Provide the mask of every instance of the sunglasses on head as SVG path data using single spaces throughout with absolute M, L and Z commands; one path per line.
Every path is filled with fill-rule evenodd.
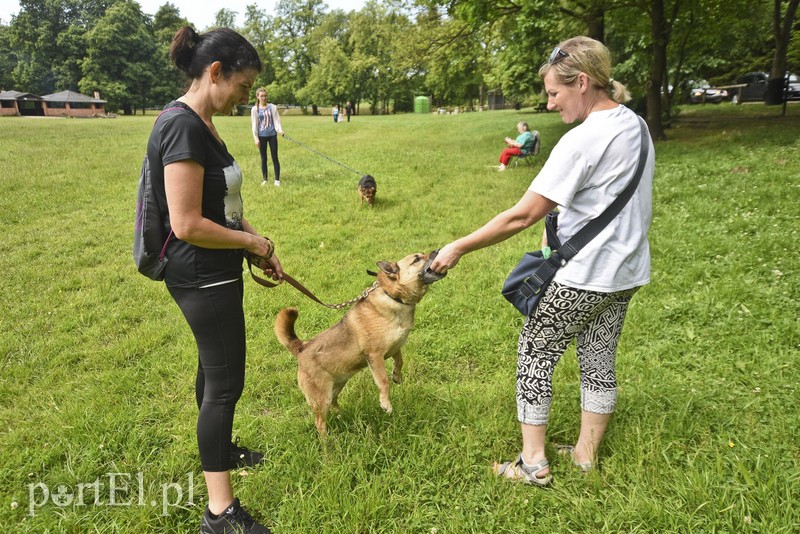
M 557 46 L 556 46 L 551 53 L 548 60 L 548 64 L 554 64 L 570 55 Z

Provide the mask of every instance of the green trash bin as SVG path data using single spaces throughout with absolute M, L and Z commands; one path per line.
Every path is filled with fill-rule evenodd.
M 425 96 L 416 96 L 414 102 L 414 109 L 415 113 L 430 113 L 430 99 Z

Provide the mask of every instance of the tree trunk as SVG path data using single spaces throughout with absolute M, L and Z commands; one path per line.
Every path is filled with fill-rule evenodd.
M 775 50 L 765 98 L 767 105 L 778 105 L 783 103 L 786 72 L 788 46 L 791 35 L 793 23 L 800 0 L 790 0 L 782 20 L 781 9 L 782 0 L 774 0 L 773 23 L 773 34 L 775 42 Z
M 664 0 L 651 0 L 651 30 L 653 42 L 652 46 L 653 58 L 651 63 L 647 88 L 647 121 L 652 138 L 656 140 L 662 140 L 666 138 L 663 127 L 662 118 L 662 103 L 661 94 L 662 80 L 666 70 L 667 46 L 667 32 L 664 13 Z
M 605 42 L 605 30 L 604 15 L 605 11 L 601 5 L 594 5 L 590 7 L 585 20 L 587 28 L 587 36 L 601 42 Z

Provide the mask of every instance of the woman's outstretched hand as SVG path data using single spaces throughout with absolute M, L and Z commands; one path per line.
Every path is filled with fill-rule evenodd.
M 438 254 L 430 266 L 430 270 L 442 274 L 446 273 L 450 269 L 454 267 L 458 262 L 463 254 L 462 254 L 452 242 L 440 249 Z

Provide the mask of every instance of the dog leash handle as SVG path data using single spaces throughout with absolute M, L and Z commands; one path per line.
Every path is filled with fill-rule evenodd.
M 324 305 L 317 297 L 291 276 L 284 272 L 282 279 L 300 291 L 313 300 Z M 255 274 L 252 270 L 252 265 L 248 260 L 248 266 L 252 279 L 257 283 L 267 288 L 272 288 L 277 287 L 280 283 L 271 282 Z
M 366 290 L 358 297 L 350 301 L 337 304 L 328 304 L 323 302 L 297 280 L 284 272 L 283 279 L 284 280 L 312 300 L 323 306 L 333 309 L 341 309 L 351 305 L 367 296 L 377 286 L 377 282 L 371 287 Z M 252 270 L 252 263 L 248 260 L 248 266 L 252 279 L 261 286 L 268 288 L 273 288 L 281 284 L 269 281 L 256 275 Z

